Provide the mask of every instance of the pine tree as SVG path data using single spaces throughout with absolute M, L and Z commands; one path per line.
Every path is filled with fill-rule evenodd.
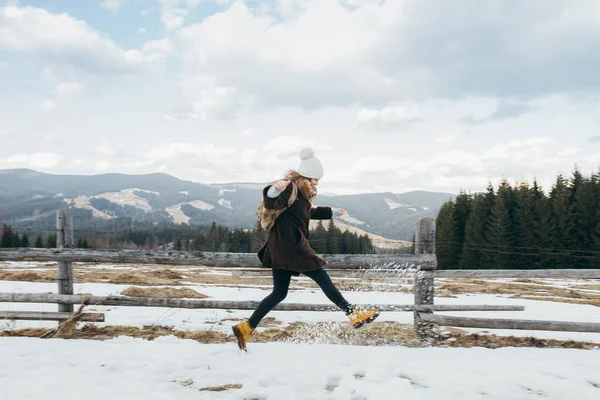
M 446 201 L 440 208 L 436 220 L 435 240 L 436 246 L 435 252 L 437 257 L 438 269 L 456 269 L 458 265 L 459 249 L 456 245 L 455 232 L 456 234 L 456 223 L 453 210 L 453 201 Z
M 316 227 L 309 236 L 309 243 L 316 253 L 323 254 L 327 252 L 327 231 L 322 222 L 320 219 Z
M 0 247 L 9 248 L 13 247 L 14 232 L 13 231 L 12 226 L 4 224 L 3 227 L 2 238 L 1 236 L 0 242 L 1 246 Z
M 514 251 L 515 232 L 512 214 L 514 212 L 513 197 L 513 191 L 511 187 L 504 178 L 498 188 L 494 205 L 492 209 L 488 227 L 489 231 L 489 235 L 488 239 L 489 245 L 486 251 L 493 253 L 493 262 L 489 267 L 499 269 L 513 269 L 517 267 L 517 263 L 514 256 L 510 253 Z
M 470 214 L 472 207 L 473 200 L 471 196 L 462 191 L 461 191 L 454 201 L 453 208 L 455 227 L 454 240 L 457 253 L 456 256 L 457 261 L 458 261 L 463 250 L 463 245 L 465 240 L 466 228 L 466 224 Z
M 326 235 L 326 249 L 327 254 L 340 254 L 340 248 L 341 230 L 335 226 L 334 220 L 332 218 L 329 222 Z
M 215 252 L 213 251 L 218 251 L 219 243 L 219 239 L 218 232 L 216 224 L 217 223 L 213 221 L 207 237 L 208 251 Z
M 52 233 L 48 235 L 46 243 L 46 247 L 49 248 L 56 248 L 57 242 L 57 238 L 55 233 Z
M 540 263 L 540 257 L 535 255 L 530 255 L 535 253 L 534 248 L 537 244 L 533 229 L 534 217 L 534 197 L 528 183 L 522 182 L 515 191 L 515 203 L 516 207 L 514 217 L 514 230 L 515 234 L 514 243 L 515 247 L 514 252 L 521 253 L 516 256 L 519 269 L 531 269 Z
M 268 234 L 261 226 L 260 221 L 257 221 L 255 227 L 252 232 L 251 236 L 251 240 L 252 252 L 256 252 L 262 247 L 266 240 Z
M 21 235 L 21 240 L 20 247 L 26 248 L 29 247 L 29 238 L 27 234 L 25 233 L 23 233 L 22 237 Z
M 34 245 L 35 248 L 42 248 L 44 247 L 43 240 L 42 236 L 40 235 L 39 234 L 36 238 Z
M 549 202 L 550 214 L 550 228 L 547 242 L 548 246 L 547 249 L 552 249 L 552 251 L 545 251 L 544 262 L 548 268 L 569 268 L 569 263 L 568 252 L 561 250 L 566 249 L 565 243 L 570 242 L 568 235 L 572 230 L 569 226 L 569 196 L 570 192 L 565 179 L 562 175 L 558 175 L 554 184 L 550 192 Z
M 536 179 L 534 179 L 531 191 L 532 203 L 532 224 L 531 231 L 534 243 L 532 247 L 531 251 L 535 253 L 539 253 L 539 255 L 534 257 L 533 268 L 547 268 L 547 259 L 542 253 L 545 251 L 542 249 L 549 247 L 549 239 L 551 223 L 550 207 L 548 199 L 543 190 L 538 184 Z
M 484 256 L 488 254 L 483 251 L 487 243 L 486 234 L 486 229 L 491 213 L 491 207 L 494 200 L 492 196 L 491 203 L 488 196 L 489 192 L 485 194 L 477 194 L 474 196 L 472 209 L 466 224 L 465 231 L 465 236 L 463 248 L 459 263 L 459 269 L 477 269 L 490 267 L 483 262 Z
M 182 242 L 180 238 L 178 238 L 174 243 L 174 247 L 173 245 L 174 250 L 179 251 L 183 250 L 182 249 Z
M 592 258 L 588 258 L 595 247 L 595 239 L 594 241 L 598 205 L 600 204 L 600 198 L 597 194 L 597 187 L 596 176 L 592 175 L 589 179 L 582 177 L 578 170 L 575 169 L 571 183 L 570 214 L 572 221 L 572 225 L 574 229 L 573 236 L 573 241 L 569 244 L 574 249 L 579 250 L 579 252 L 575 252 L 571 262 L 572 268 L 593 268 L 596 263 Z

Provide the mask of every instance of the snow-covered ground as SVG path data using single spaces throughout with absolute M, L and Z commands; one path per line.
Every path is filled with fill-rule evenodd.
M 493 350 L 481 347 L 463 348 L 388 346 L 357 346 L 332 344 L 332 332 L 319 332 L 324 334 L 284 342 L 262 343 L 249 342 L 248 353 L 240 351 L 234 343 L 205 344 L 172 336 L 159 337 L 151 341 L 123 336 L 110 340 L 48 339 L 16 337 L 0 337 L 0 400 L 57 399 L 113 399 L 126 400 L 179 399 L 461 399 L 600 399 L 600 349 L 584 350 L 560 348 L 506 347 Z M 87 306 L 86 312 L 105 312 L 106 322 L 95 325 L 169 326 L 178 331 L 211 330 L 228 334 L 236 320 L 248 317 L 252 311 L 100 306 Z M 507 295 L 468 293 L 450 297 L 435 297 L 435 304 L 514 304 L 526 306 L 523 312 L 447 312 L 438 314 L 479 317 L 600 322 L 600 306 L 511 298 Z M 189 283 L 184 286 L 172 285 L 168 287 L 186 287 L 209 296 L 211 300 L 260 300 L 270 292 L 270 286 L 246 278 L 241 286 Z M 342 291 L 347 300 L 361 304 L 413 304 L 413 295 L 408 293 L 377 291 Z M 273 312 L 269 314 L 282 327 L 297 321 L 312 324 L 319 322 L 348 323 L 342 312 Z M 587 333 L 508 330 L 487 330 L 498 335 L 528 336 L 600 343 L 600 334 Z M 299 284 L 304 278 L 294 278 L 286 302 L 327 304 L 328 300 L 319 289 L 306 288 Z M 56 293 L 57 283 L 0 281 L 0 292 Z M 119 295 L 132 284 L 75 283 L 74 293 L 89 293 L 100 296 Z M 44 272 L 55 268 L 55 263 L 3 263 L 4 270 Z M 0 310 L 57 311 L 57 304 L 0 303 Z M 54 328 L 57 322 L 19 321 L 0 321 L 0 330 L 33 327 Z M 393 321 L 405 324 L 413 324 L 412 312 L 383 312 L 377 321 Z M 171 267 L 189 277 L 191 273 L 212 273 L 216 276 L 228 276 L 229 272 L 199 267 Z M 118 274 L 131 267 L 108 265 L 80 265 L 79 270 L 113 271 Z M 538 280 L 543 284 L 564 288 L 598 281 Z M 136 273 L 151 274 L 155 266 L 135 266 Z M 233 385 L 222 391 L 205 391 L 201 388 Z M 486 333 L 481 328 L 466 331 Z
M 192 330 L 207 329 L 230 333 L 231 321 L 220 322 L 225 319 L 247 318 L 252 311 L 239 310 L 183 309 L 141 307 L 87 306 L 86 312 L 105 312 L 106 322 L 97 325 L 126 325 L 140 327 L 151 325 L 171 326 L 178 330 Z M 484 304 L 525 305 L 525 311 L 447 312 L 435 312 L 439 314 L 470 317 L 593 322 L 600 323 L 600 307 L 587 305 L 509 298 L 505 295 L 485 294 L 461 294 L 454 298 L 440 297 L 435 299 L 435 304 Z M 208 296 L 212 300 L 248 300 L 259 301 L 270 292 L 270 287 L 224 287 L 216 285 L 191 285 L 181 286 L 169 285 L 177 288 L 186 287 Z M 347 317 L 340 312 L 273 311 L 267 316 L 272 317 L 286 325 L 296 321 L 308 323 L 325 322 L 347 322 Z M 413 304 L 414 298 L 412 294 L 393 292 L 365 292 L 341 291 L 350 302 L 362 304 Z M 539 338 L 600 342 L 600 333 L 561 332 L 516 330 L 486 330 L 491 333 L 508 336 L 531 336 Z M 0 281 L 0 292 L 35 293 L 49 292 L 56 293 L 56 283 L 48 283 Z M 74 293 L 89 293 L 99 296 L 118 295 L 133 284 L 123 285 L 95 283 L 74 284 Z M 291 290 L 284 302 L 328 304 L 328 300 L 319 289 Z M 0 310 L 7 311 L 27 310 L 32 311 L 57 311 L 57 304 L 17 303 L 0 303 Z M 49 321 L 0 321 L 0 329 L 18 329 L 28 327 L 55 327 L 58 323 Z M 394 321 L 406 324 L 413 324 L 413 314 L 409 312 L 383 312 L 377 321 Z M 485 332 L 486 329 L 464 329 L 470 332 Z
M 77 399 L 96 400 L 231 399 L 298 400 L 315 399 L 403 399 L 518 400 L 522 399 L 591 400 L 600 398 L 600 351 L 556 349 L 514 348 L 489 349 L 481 348 L 425 348 L 324 345 L 301 345 L 284 343 L 252 344 L 248 353 L 240 352 L 233 343 L 209 345 L 164 336 L 153 341 L 122 337 L 105 341 L 15 338 L 1 338 L 0 400 Z M 199 389 L 235 384 L 227 391 L 216 392 Z

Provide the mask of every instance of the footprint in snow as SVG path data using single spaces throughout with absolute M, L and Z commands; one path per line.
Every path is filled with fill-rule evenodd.
M 421 384 L 406 375 L 401 374 L 397 376 L 399 377 L 399 378 L 407 380 L 410 382 L 411 386 L 416 388 L 421 389 L 428 388 L 428 386 Z
M 339 376 L 331 376 L 333 377 L 329 377 L 329 378 L 326 385 L 325 390 L 332 392 L 338 387 L 340 382 L 342 378 Z

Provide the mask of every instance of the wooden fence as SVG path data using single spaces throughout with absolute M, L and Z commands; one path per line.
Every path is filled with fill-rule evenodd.
M 328 263 L 327 268 L 332 276 L 362 275 L 406 278 L 408 274 L 414 276 L 414 304 L 403 305 L 391 304 L 370 304 L 385 312 L 413 311 L 415 331 L 420 338 L 427 339 L 432 337 L 435 326 L 449 326 L 496 329 L 519 329 L 588 332 L 600 332 L 600 323 L 469 318 L 435 315 L 434 311 L 524 311 L 524 305 L 435 305 L 435 278 L 481 278 L 485 279 L 527 277 L 600 278 L 600 270 L 448 270 L 438 271 L 435 253 L 435 223 L 433 218 L 425 218 L 417 222 L 416 231 L 415 254 L 360 254 L 322 255 Z M 73 262 L 118 263 L 207 266 L 228 268 L 236 275 L 262 275 L 270 272 L 261 268 L 255 253 L 224 253 L 212 252 L 73 249 L 73 230 L 72 219 L 62 210 L 57 215 L 57 249 L 15 248 L 0 249 L 0 261 L 27 261 L 56 262 L 58 266 L 58 294 L 30 293 L 0 293 L 0 302 L 21 303 L 54 303 L 59 305 L 58 313 L 20 312 L 0 312 L 0 319 L 28 319 L 65 320 L 71 315 L 75 304 L 182 308 L 201 309 L 226 309 L 253 310 L 259 303 L 254 301 L 224 301 L 116 296 L 89 296 L 73 295 Z M 333 304 L 302 304 L 285 302 L 276 306 L 274 310 L 299 311 L 333 311 L 338 309 Z M 82 318 L 88 320 L 104 321 L 104 314 L 90 313 Z

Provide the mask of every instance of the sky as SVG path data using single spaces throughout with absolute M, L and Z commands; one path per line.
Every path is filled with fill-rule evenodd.
M 182 179 L 205 183 L 274 181 L 288 169 L 298 167 L 300 149 L 310 146 L 325 168 L 319 192 L 342 194 L 423 190 L 451 192 L 478 191 L 505 178 L 512 182 L 537 180 L 547 191 L 559 173 L 569 177 L 576 166 L 587 176 L 600 168 L 600 2 L 593 0 L 486 1 L 382 0 L 41 0 L 0 2 L 0 169 L 27 168 L 55 174 L 147 173 L 164 172 Z

